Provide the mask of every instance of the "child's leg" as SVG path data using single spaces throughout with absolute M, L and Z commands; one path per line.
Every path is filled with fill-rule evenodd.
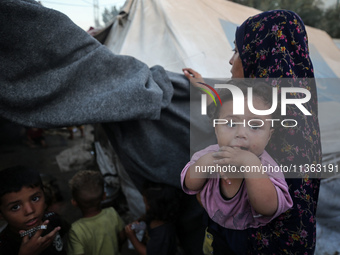
M 81 137 L 82 137 L 86 136 L 84 134 L 84 126 L 82 125 L 80 126 L 78 126 L 79 131 L 80 129 Z
M 69 133 L 69 139 L 72 140 L 74 138 L 73 133 L 73 126 L 69 127 L 67 127 L 67 129 Z

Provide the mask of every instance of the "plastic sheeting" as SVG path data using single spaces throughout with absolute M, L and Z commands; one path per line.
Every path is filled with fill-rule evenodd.
M 142 196 L 132 181 L 130 177 L 121 163 L 114 149 L 110 143 L 105 133 L 100 125 L 96 125 L 95 144 L 96 153 L 97 157 L 97 163 L 100 170 L 103 176 L 110 174 L 114 177 L 117 173 L 119 178 L 113 178 L 111 185 L 120 185 L 123 193 L 127 199 L 130 215 L 133 219 L 137 219 L 145 213 L 145 207 Z

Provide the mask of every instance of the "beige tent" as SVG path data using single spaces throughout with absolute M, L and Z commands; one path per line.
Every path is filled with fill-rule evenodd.
M 242 23 L 245 19 L 261 11 L 224 0 L 189 0 L 183 1 L 177 0 L 167 1 L 145 0 L 128 0 L 113 26 L 105 43 L 114 53 L 133 56 L 151 66 L 160 65 L 170 71 L 181 72 L 181 68 L 187 66 L 199 70 L 204 77 L 222 78 L 230 77 L 230 69 L 229 60 L 232 55 L 233 44 L 236 27 Z M 340 77 L 340 52 L 328 34 L 321 30 L 306 26 L 309 37 L 311 56 L 314 62 L 317 78 L 329 78 Z

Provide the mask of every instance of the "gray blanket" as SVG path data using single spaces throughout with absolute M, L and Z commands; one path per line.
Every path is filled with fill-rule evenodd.
M 168 106 L 173 94 L 173 87 L 163 68 L 157 67 L 150 70 L 145 64 L 131 57 L 115 55 L 78 27 L 66 16 L 58 12 L 43 7 L 34 1 L 28 0 L 6 0 L 0 2 L 0 82 L 1 86 L 0 103 L 0 112 L 2 116 L 15 122 L 30 126 L 48 127 L 65 126 L 74 124 L 130 120 L 135 119 L 159 119 L 161 109 Z
M 48 128 L 93 123 L 106 123 L 106 130 L 124 165 L 134 180 L 141 181 L 145 178 L 168 183 L 179 187 L 179 173 L 189 159 L 189 81 L 182 75 L 166 72 L 162 67 L 156 66 L 150 69 L 143 63 L 130 56 L 115 55 L 77 26 L 66 16 L 51 9 L 44 8 L 33 0 L 1 0 L 0 5 L 0 115 L 9 120 L 27 126 Z

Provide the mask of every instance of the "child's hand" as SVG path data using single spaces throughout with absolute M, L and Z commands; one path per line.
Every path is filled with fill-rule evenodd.
M 57 233 L 61 228 L 57 227 L 47 235 L 42 237 L 41 235 L 43 231 L 43 229 L 38 230 L 30 239 L 28 235 L 24 236 L 22 241 L 18 255 L 37 255 L 41 253 L 43 251 L 49 246 L 50 246 L 54 239 Z M 47 219 L 43 224 L 43 225 L 47 225 L 49 222 Z M 24 231 L 20 231 L 20 233 L 22 232 Z
M 137 253 L 143 255 L 143 254 L 146 255 L 146 248 L 145 244 L 144 244 L 138 240 L 138 239 L 135 232 L 131 227 L 133 223 L 126 225 L 125 227 L 125 231 L 126 235 L 131 242 L 135 249 L 136 249 Z M 138 222 L 133 222 L 136 223 Z
M 138 238 L 136 237 L 136 233 L 135 232 L 131 227 L 133 223 L 129 224 L 125 226 L 125 231 L 127 238 L 131 240 L 132 239 Z
M 257 156 L 253 153 L 247 150 L 244 150 L 239 147 L 222 146 L 218 152 L 213 153 L 213 157 L 215 158 L 214 163 L 222 165 L 230 165 L 238 167 L 248 165 L 250 166 L 253 165 L 260 163 L 260 161 Z

